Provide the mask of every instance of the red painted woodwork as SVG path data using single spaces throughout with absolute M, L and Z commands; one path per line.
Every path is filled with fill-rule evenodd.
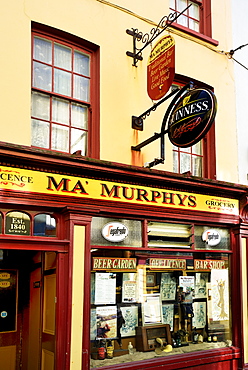
M 48 38 L 49 40 L 54 41 L 61 42 L 65 45 L 73 47 L 90 54 L 91 65 L 90 76 L 90 103 L 83 103 L 89 107 L 88 128 L 87 156 L 98 159 L 100 156 L 100 83 L 99 85 L 100 77 L 100 52 L 98 46 L 88 41 L 54 28 L 34 22 L 32 22 L 32 30 L 34 35 Z M 33 89 L 38 91 L 40 90 L 35 88 Z M 59 94 L 50 93 L 59 96 Z M 63 100 L 67 98 L 63 96 Z M 49 92 L 44 92 L 49 95 Z M 71 100 L 68 96 L 68 101 Z
M 218 350 L 200 351 L 186 354 L 172 355 L 167 356 L 169 357 L 157 358 L 155 360 L 137 361 L 138 362 L 125 363 L 125 366 L 122 364 L 106 367 L 101 367 L 102 370 L 119 370 L 125 368 L 125 370 L 144 370 L 148 369 L 153 370 L 175 370 L 188 369 L 209 370 L 231 370 L 238 369 L 238 360 L 240 357 L 240 350 L 234 347 L 229 347 L 227 348 L 218 348 Z
M 239 216 L 216 214 L 207 212 L 176 210 L 140 205 L 132 205 L 104 200 L 88 200 L 63 196 L 23 193 L 1 190 L 0 195 L 0 210 L 22 210 L 32 215 L 38 212 L 48 212 L 58 215 L 58 234 L 56 238 L 27 237 L 7 235 L 0 235 L 1 248 L 52 251 L 58 251 L 58 284 L 57 289 L 58 299 L 57 312 L 58 328 L 57 335 L 56 369 L 70 370 L 70 351 L 72 279 L 72 253 L 73 229 L 74 225 L 86 225 L 85 288 L 84 322 L 90 322 L 90 222 L 92 216 L 131 218 L 144 221 L 148 220 L 180 222 L 194 222 L 217 225 L 224 224 L 233 229 L 232 240 L 232 274 L 232 289 L 233 343 L 235 347 L 219 348 L 215 350 L 202 351 L 165 357 L 153 360 L 116 365 L 108 368 L 113 370 L 124 369 L 130 370 L 151 369 L 166 370 L 196 368 L 203 370 L 236 369 L 242 366 L 242 342 L 241 279 L 240 264 L 242 257 L 240 247 L 240 233 L 248 238 L 248 225 L 245 223 L 247 219 L 244 212 L 242 221 Z M 246 199 L 247 191 L 245 187 L 212 180 L 196 179 L 189 176 L 113 163 L 107 165 L 99 160 L 90 160 L 83 157 L 64 154 L 58 154 L 47 151 L 42 152 L 28 148 L 0 143 L 1 159 L 0 165 L 22 167 L 33 170 L 43 171 L 80 176 L 92 178 L 100 178 L 112 181 L 171 189 L 227 197 L 235 199 Z M 82 356 L 83 360 L 83 369 L 89 369 L 89 326 L 84 329 Z M 247 202 L 244 201 L 243 207 L 247 208 Z M 145 252 L 146 248 L 140 248 L 140 251 Z M 144 227 L 143 236 L 147 235 Z M 143 246 L 147 247 L 146 239 Z
M 193 30 L 183 26 L 175 22 L 169 27 L 171 27 L 177 29 L 186 33 L 194 37 L 209 43 L 215 46 L 218 46 L 219 42 L 213 39 L 212 38 L 212 32 L 211 11 L 211 0 L 203 0 L 200 2 L 196 0 L 194 1 L 199 4 L 203 3 L 200 6 L 200 32 L 197 32 Z

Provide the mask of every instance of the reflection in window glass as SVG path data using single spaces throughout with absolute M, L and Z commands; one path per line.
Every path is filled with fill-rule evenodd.
M 56 222 L 55 218 L 47 214 L 39 214 L 34 217 L 34 236 L 43 236 L 52 237 L 56 236 Z

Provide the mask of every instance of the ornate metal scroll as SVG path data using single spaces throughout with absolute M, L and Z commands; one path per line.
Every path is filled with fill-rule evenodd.
M 133 58 L 133 66 L 137 66 L 138 59 L 139 60 L 143 60 L 142 53 L 143 50 L 151 43 L 163 32 L 177 19 L 192 5 L 190 4 L 180 13 L 175 12 L 163 17 L 158 24 L 158 25 L 150 30 L 150 33 L 145 33 L 145 34 L 137 29 L 132 28 L 131 30 L 127 29 L 126 33 L 132 36 L 133 36 L 133 52 L 126 51 L 126 55 L 127 55 Z M 137 48 L 136 43 L 137 41 L 141 41 L 144 45 L 143 47 L 139 48 Z

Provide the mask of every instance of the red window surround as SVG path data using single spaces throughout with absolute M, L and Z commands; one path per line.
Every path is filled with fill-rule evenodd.
M 85 40 L 65 32 L 33 22 L 32 27 L 33 37 L 37 36 L 48 40 L 55 44 L 55 43 L 70 47 L 72 51 L 74 50 L 78 50 L 90 56 L 90 90 L 89 88 L 90 95 L 87 103 L 83 102 L 81 103 L 88 107 L 88 118 L 86 152 L 81 154 L 94 158 L 100 158 L 100 117 L 99 98 L 100 94 L 99 89 L 99 47 Z M 69 98 L 53 91 L 46 91 L 41 88 L 33 86 L 31 90 L 35 93 L 47 94 L 52 99 L 54 98 L 59 99 L 67 99 L 70 104 L 76 104 L 81 102 L 79 100 L 69 96 Z M 51 147 L 51 137 L 50 140 L 49 147 L 44 147 L 44 148 L 53 150 Z M 50 117 L 50 136 L 51 134 L 52 120 Z
M 198 5 L 199 5 L 200 14 L 199 23 L 199 32 L 195 31 L 194 30 L 177 23 L 177 22 L 172 23 L 171 27 L 177 29 L 195 37 L 202 40 L 207 42 L 215 46 L 216 46 L 220 43 L 212 38 L 211 12 L 211 0 L 200 0 L 202 1 L 194 0 L 187 0 L 187 7 L 190 3 L 194 3 Z M 177 11 L 177 0 L 171 0 L 170 12 L 174 12 Z M 187 15 L 186 12 L 185 15 Z

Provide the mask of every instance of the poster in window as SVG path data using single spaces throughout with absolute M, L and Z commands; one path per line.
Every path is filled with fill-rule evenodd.
M 124 306 L 126 307 L 121 307 L 121 310 L 124 321 L 125 319 L 125 324 L 122 325 L 120 332 L 121 332 L 121 336 L 124 337 L 135 336 L 136 334 L 135 329 L 138 325 L 138 306 Z
M 229 294 L 228 273 L 228 269 L 211 269 L 211 283 L 212 305 L 212 317 L 214 321 L 225 320 L 229 320 Z
M 162 313 L 163 317 L 162 320 L 163 324 L 169 324 L 170 326 L 170 330 L 173 331 L 173 326 L 174 308 L 174 304 L 163 304 L 162 307 Z
M 144 300 L 142 304 L 142 314 L 143 326 L 153 324 L 161 324 L 162 322 L 162 309 L 161 298 L 160 294 L 148 294 L 144 295 Z
M 208 273 L 196 273 L 195 276 L 195 298 L 198 299 L 207 298 L 207 287 L 208 277 Z
M 177 278 L 173 276 L 173 273 L 162 273 L 161 276 L 161 285 L 160 290 L 161 296 L 161 300 L 169 300 L 167 301 L 175 300 L 177 284 L 176 279 Z
M 100 273 L 96 272 L 95 277 L 95 303 L 96 305 L 101 304 L 115 304 L 116 302 L 116 273 Z
M 206 302 L 194 302 L 193 305 L 193 311 L 194 315 L 192 321 L 192 326 L 200 329 L 201 328 L 205 328 L 206 324 Z
M 97 324 L 97 338 L 116 338 L 117 336 L 117 306 L 100 306 L 96 308 Z
M 137 301 L 137 274 L 135 273 L 123 273 L 122 292 L 122 302 L 125 303 L 132 303 Z
M 179 279 L 179 287 L 183 288 L 183 292 L 188 293 L 194 291 L 195 281 L 195 280 L 194 276 L 180 276 Z

